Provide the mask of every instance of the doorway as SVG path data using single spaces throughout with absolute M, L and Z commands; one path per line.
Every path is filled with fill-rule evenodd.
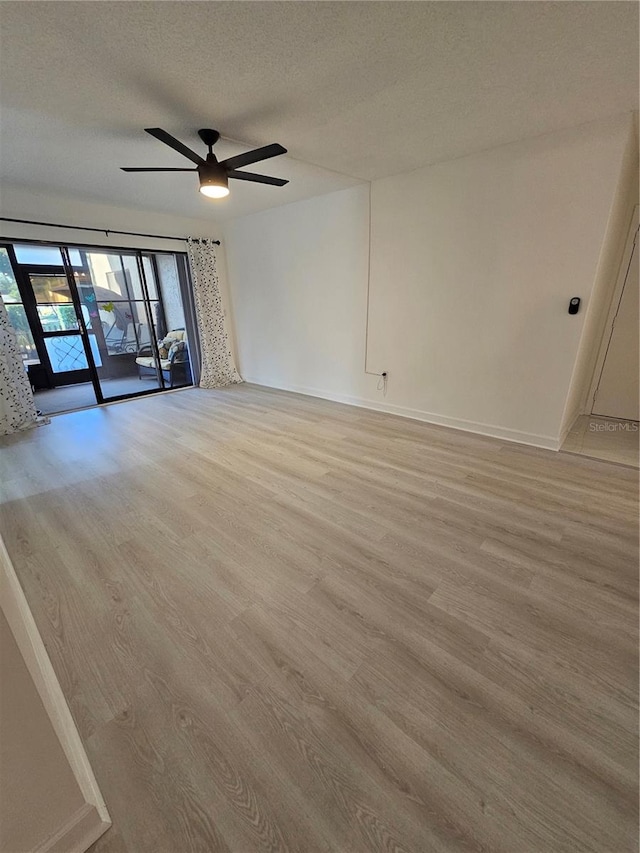
M 587 414 L 580 415 L 573 424 L 563 444 L 562 450 L 640 468 L 639 333 L 640 284 L 639 267 L 639 230 L 638 207 L 635 207 L 626 242 L 624 254 L 585 410 Z
M 91 373 L 85 351 L 85 342 L 70 284 L 62 266 L 33 267 L 25 265 L 22 270 L 28 286 L 24 304 L 31 308 L 29 312 L 34 320 L 34 339 L 41 355 L 40 362 L 42 369 L 39 382 L 49 388 L 91 381 Z
M 0 244 L 0 288 L 12 325 L 16 331 L 23 360 L 34 394 L 36 406 L 42 414 L 52 414 L 191 385 L 192 377 L 188 352 L 188 341 L 196 332 L 185 328 L 178 262 L 172 253 L 165 253 L 159 263 L 155 253 L 141 250 L 25 243 Z M 182 343 L 179 352 L 171 354 L 158 344 L 166 338 L 168 349 L 178 337 Z M 165 295 L 169 300 L 172 329 L 168 327 Z M 186 271 L 186 260 L 182 269 L 183 278 Z
M 636 207 L 633 225 L 633 239 L 631 253 L 622 284 L 622 292 L 614 298 L 614 313 L 601 355 L 601 364 L 593 397 L 591 412 L 597 416 L 637 422 L 640 418 L 640 401 L 639 396 L 640 378 L 639 363 L 640 359 L 638 319 L 640 310 L 640 296 L 638 252 L 638 211 Z

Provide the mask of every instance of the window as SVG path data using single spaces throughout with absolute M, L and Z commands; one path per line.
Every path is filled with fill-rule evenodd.
M 0 294 L 7 310 L 9 321 L 16 333 L 18 345 L 25 364 L 39 364 L 39 358 L 16 279 L 13 272 L 8 251 L 6 247 L 0 247 Z
M 14 244 L 14 248 L 16 259 L 19 264 L 30 265 L 58 266 L 62 265 L 62 258 L 60 248 L 55 246 L 32 244 Z M 79 252 L 70 248 L 69 253 L 72 267 L 81 266 L 81 261 Z

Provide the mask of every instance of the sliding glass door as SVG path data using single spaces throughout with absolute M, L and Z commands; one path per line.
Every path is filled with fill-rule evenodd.
M 192 384 L 188 335 L 186 330 L 182 300 L 180 270 L 184 271 L 175 255 L 134 250 L 22 243 L 0 245 L 0 291 L 19 339 L 25 367 L 35 393 L 38 409 L 47 414 Z
M 88 333 L 94 337 L 99 359 L 98 376 L 101 394 L 105 401 L 164 388 L 164 382 L 157 356 L 157 343 L 159 339 L 153 314 L 161 315 L 162 309 L 154 277 L 145 275 L 144 261 L 140 254 L 79 248 L 82 267 L 73 269 L 73 275 Z M 151 359 L 148 371 L 141 371 L 138 360 L 145 357 Z M 152 273 L 150 266 L 146 272 Z

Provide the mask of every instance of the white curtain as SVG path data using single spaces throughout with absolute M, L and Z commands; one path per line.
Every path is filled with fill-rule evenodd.
M 34 425 L 38 420 L 30 384 L 24 367 L 14 330 L 10 324 L 6 308 L 0 297 L 0 434 L 5 435 Z
M 187 238 L 187 248 L 193 285 L 193 294 L 200 341 L 201 366 L 200 375 L 200 388 L 216 388 L 243 381 L 236 368 L 230 346 L 226 325 L 226 320 L 222 302 L 216 260 L 215 245 L 212 241 Z

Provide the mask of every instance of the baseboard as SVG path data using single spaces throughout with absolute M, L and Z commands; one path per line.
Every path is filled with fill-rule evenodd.
M 254 385 L 292 392 L 386 413 L 484 436 L 554 451 L 559 450 L 560 442 L 557 438 L 457 418 L 453 418 L 419 410 L 363 398 L 340 394 L 309 387 L 286 384 L 271 384 L 261 379 L 248 376 L 243 374 L 245 381 Z
M 102 821 L 95 806 L 91 804 L 86 803 L 54 834 L 34 849 L 32 853 L 85 853 L 110 827 L 110 823 Z
M 0 537 L 0 604 L 19 649 L 78 784 L 87 805 L 94 808 L 102 824 L 111 825 L 109 815 L 72 716 L 28 604 L 3 540 Z
M 560 448 L 563 445 L 569 433 L 573 427 L 577 419 L 581 416 L 582 412 L 579 406 L 572 415 L 566 422 L 566 426 L 562 429 L 558 443 Z

